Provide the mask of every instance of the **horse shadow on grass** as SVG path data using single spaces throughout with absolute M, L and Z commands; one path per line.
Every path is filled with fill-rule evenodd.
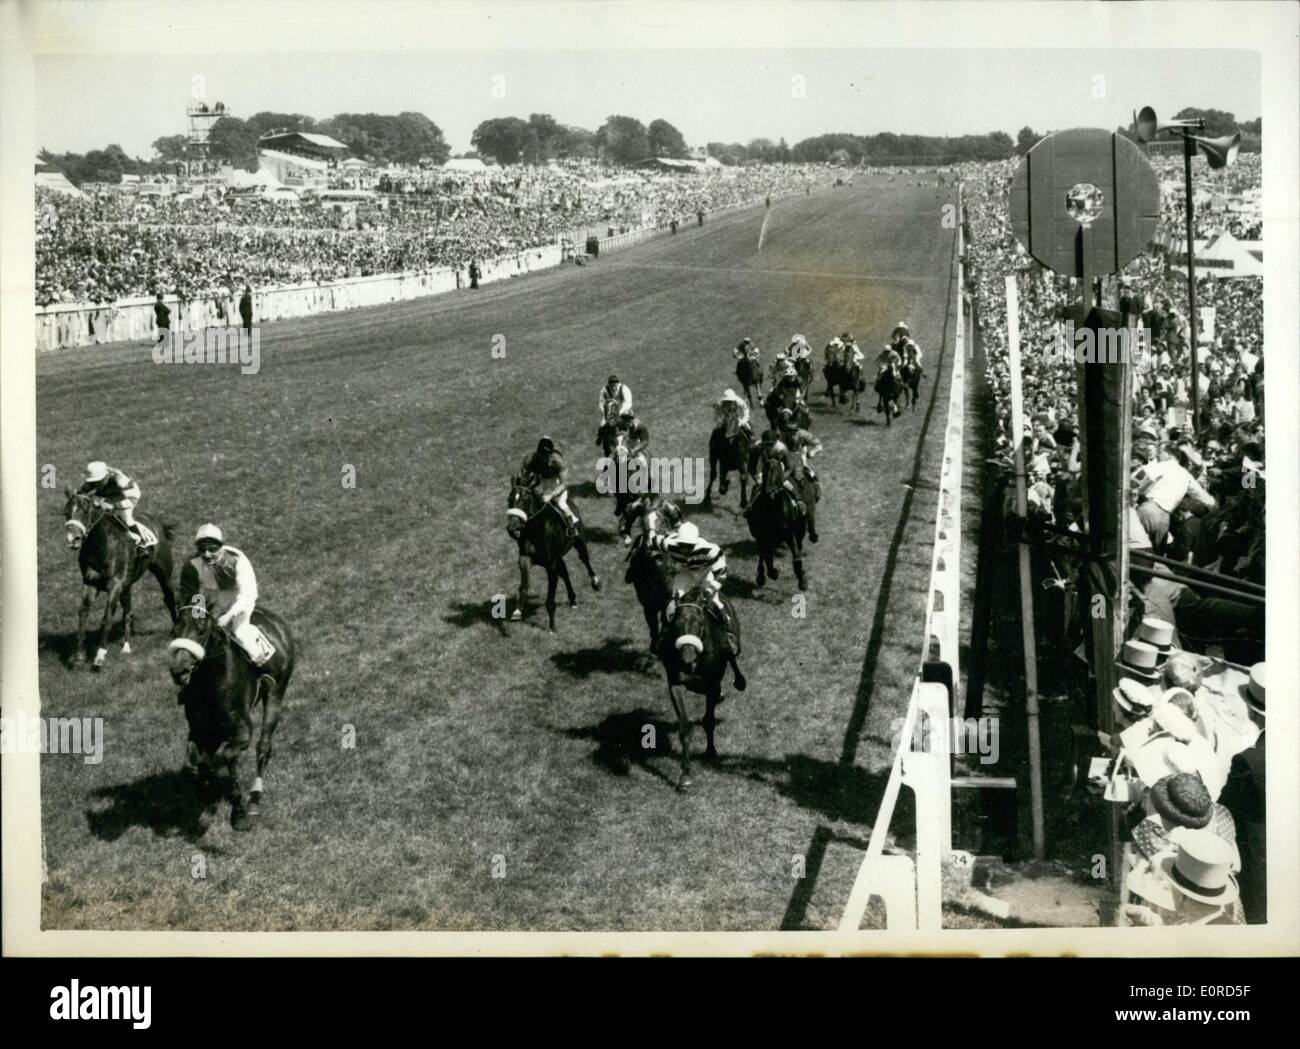
M 504 637 L 509 633 L 504 618 L 493 615 L 493 602 L 469 602 L 457 601 L 451 603 L 451 611 L 443 617 L 444 622 L 462 628 L 467 628 L 484 625 L 495 627 L 496 631 Z M 512 595 L 506 594 L 507 599 Z
M 584 679 L 596 674 L 616 675 L 630 673 L 644 673 L 653 668 L 654 656 L 640 644 L 627 638 L 609 638 L 602 645 L 554 653 L 549 659 L 558 669 L 571 676 Z
M 636 766 L 675 788 L 676 779 L 650 762 L 650 758 L 671 758 L 674 754 L 673 741 L 676 737 L 677 726 L 656 716 L 643 707 L 633 711 L 611 714 L 593 726 L 565 729 L 564 733 L 569 739 L 595 741 L 597 745 L 590 758 L 596 766 L 612 775 L 626 778 Z
M 38 653 L 52 652 L 64 666 L 73 666 L 78 649 L 76 631 L 60 632 L 53 632 L 41 631 L 38 636 Z M 83 655 L 86 653 L 83 647 Z
M 193 843 L 202 838 L 207 830 L 201 816 L 207 807 L 207 801 L 192 778 L 176 770 L 145 775 L 133 781 L 103 788 L 92 792 L 91 798 L 108 802 L 107 808 L 88 809 L 86 816 L 90 832 L 102 840 L 115 841 L 133 827 L 146 827 L 158 836 L 167 838 L 180 837 Z

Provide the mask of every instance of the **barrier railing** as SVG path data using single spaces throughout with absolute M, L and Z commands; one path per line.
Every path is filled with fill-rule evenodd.
M 463 271 L 445 267 L 430 270 L 349 278 L 260 289 L 255 300 L 257 323 L 409 300 L 449 292 L 468 285 Z M 79 304 L 53 305 L 36 310 L 36 347 L 38 351 L 148 339 L 156 335 L 153 298 L 134 298 L 110 304 Z M 162 300 L 171 310 L 171 330 L 185 332 L 239 323 L 238 296 L 212 296 L 182 301 L 173 295 Z M 482 263 L 480 285 L 558 265 L 561 261 L 559 245 L 544 245 Z
M 965 343 L 964 304 L 964 245 L 959 221 L 956 239 L 956 320 L 950 396 L 945 433 L 925 622 L 923 665 L 938 666 L 947 684 L 915 680 L 893 763 L 866 852 L 853 885 L 838 931 L 858 932 L 871 897 L 879 897 L 885 905 L 886 927 L 938 931 L 942 926 L 943 859 L 952 849 L 951 755 L 953 751 L 953 713 L 960 709 L 956 694 L 960 686 L 959 660 L 961 527 L 960 504 L 962 487 Z M 901 787 L 906 785 L 915 793 L 916 845 L 912 867 L 882 853 Z M 957 208 L 961 215 L 961 189 L 958 185 Z M 899 884 L 910 874 L 911 885 Z

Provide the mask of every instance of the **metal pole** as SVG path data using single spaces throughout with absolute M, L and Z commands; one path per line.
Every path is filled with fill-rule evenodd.
M 1027 730 L 1030 768 L 1030 792 L 1033 846 L 1035 859 L 1045 859 L 1044 823 L 1041 772 L 1041 756 L 1033 585 L 1028 544 L 1020 543 L 1018 549 L 1023 648 L 1025 669 Z M 1006 277 L 1009 368 L 1017 513 L 1023 519 L 1027 517 L 1027 502 L 1020 358 L 1018 304 L 1015 274 Z
M 1200 426 L 1199 393 L 1198 335 L 1194 254 L 1194 209 L 1191 161 L 1197 147 L 1190 136 L 1184 132 L 1185 213 L 1186 223 L 1190 350 L 1191 358 L 1191 386 L 1192 420 L 1194 436 L 1199 437 Z

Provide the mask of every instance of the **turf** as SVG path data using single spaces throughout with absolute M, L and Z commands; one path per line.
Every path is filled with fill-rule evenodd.
M 38 361 L 38 455 L 69 482 L 92 457 L 122 466 L 143 482 L 142 509 L 178 523 L 182 558 L 197 524 L 214 519 L 254 561 L 264 604 L 286 616 L 301 644 L 257 830 L 235 835 L 224 810 L 204 821 L 178 783 L 186 730 L 164 663 L 168 620 L 151 580 L 136 590 L 138 637 L 128 657 L 114 643 L 103 674 L 68 665 L 80 583 L 62 538 L 60 497 L 40 494 L 40 666 L 43 714 L 104 717 L 107 749 L 99 766 L 61 755 L 42 760 L 46 929 L 336 929 L 753 930 L 835 927 L 891 763 L 891 721 L 902 716 L 918 661 L 947 398 L 953 235 L 941 222 L 946 190 L 864 180 L 774 204 L 758 251 L 764 208 L 742 210 L 593 262 L 434 299 L 267 325 L 259 375 L 217 365 L 153 365 L 146 343 L 54 353 Z M 814 427 L 825 442 L 819 545 L 810 547 L 806 616 L 796 617 L 792 573 L 755 590 L 755 550 L 731 494 L 691 517 L 727 550 L 750 688 L 721 705 L 717 765 L 698 764 L 693 794 L 676 794 L 676 741 L 662 675 L 645 654 L 645 626 L 623 571 L 610 500 L 592 493 L 597 392 L 611 370 L 631 386 L 655 455 L 705 455 L 713 401 L 734 379 L 730 347 L 748 334 L 771 356 L 797 331 L 818 347 L 847 327 L 871 356 L 904 317 L 927 355 L 920 408 L 886 429 L 867 398 L 857 420 L 815 407 Z M 544 610 L 516 625 L 491 618 L 492 595 L 513 591 L 517 576 L 504 516 L 507 476 L 544 431 L 568 451 L 603 593 L 592 593 L 571 556 L 580 606 L 560 605 L 557 635 L 546 634 Z M 505 358 L 493 359 L 495 335 L 505 336 Z M 645 725 L 655 726 L 655 747 L 642 748 Z M 192 877 L 200 853 L 207 877 Z

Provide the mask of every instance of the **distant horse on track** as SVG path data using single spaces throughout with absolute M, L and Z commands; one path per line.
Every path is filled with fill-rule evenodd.
M 915 412 L 917 403 L 919 399 L 919 387 L 924 373 L 921 365 L 916 363 L 904 363 L 901 368 L 901 390 L 904 402 L 910 406 L 911 410 Z
M 719 496 L 725 495 L 729 489 L 729 472 L 736 471 L 739 475 L 741 505 L 748 503 L 748 489 L 751 478 L 749 472 L 749 461 L 752 445 L 752 437 L 733 417 L 723 426 L 715 427 L 711 433 L 709 443 L 709 477 L 704 498 L 705 503 L 711 501 L 713 483 L 716 476 L 719 481 Z
M 742 358 L 737 362 L 735 370 L 736 377 L 743 387 L 747 403 L 752 407 L 754 402 L 751 391 L 755 391 L 761 400 L 763 396 L 764 375 L 761 363 L 747 358 Z
M 159 529 L 146 515 L 137 515 L 136 521 L 156 534 L 159 541 L 156 547 L 142 551 L 126 527 L 111 511 L 97 504 L 92 498 L 68 487 L 64 513 L 66 539 L 69 549 L 76 551 L 84 586 L 78 617 L 77 642 L 73 660 L 79 664 L 85 661 L 86 621 L 95 595 L 103 591 L 107 596 L 93 668 L 100 671 L 106 662 L 108 637 L 114 614 L 120 602 L 122 610 L 123 634 L 122 655 L 131 654 L 130 637 L 134 622 L 131 589 L 147 569 L 157 580 L 172 623 L 177 620 L 177 609 L 171 581 L 173 566 L 171 543 L 174 537 L 174 526 L 163 523 Z
M 250 619 L 277 651 L 267 664 L 256 667 L 224 628 L 217 626 L 215 612 L 198 592 L 185 607 L 175 625 L 169 655 L 172 681 L 181 688 L 179 699 L 184 706 L 189 732 L 190 769 L 198 775 L 203 792 L 214 799 L 213 790 L 223 790 L 231 805 L 231 827 L 241 831 L 251 829 L 250 817 L 259 815 L 264 788 L 263 776 L 272 754 L 272 738 L 280 718 L 284 693 L 292 675 L 296 659 L 294 639 L 283 618 L 264 608 L 255 609 Z M 256 775 L 246 796 L 240 776 L 240 762 L 252 739 L 254 714 L 259 701 L 263 709 L 256 747 Z
M 564 558 L 570 548 L 576 548 L 579 558 L 586 569 L 593 591 L 600 591 L 600 581 L 591 564 L 588 549 L 582 534 L 580 520 L 575 534 L 571 534 L 560 511 L 516 478 L 507 501 L 507 530 L 518 546 L 520 578 L 517 607 L 511 617 L 515 621 L 522 619 L 523 610 L 529 591 L 529 564 L 542 566 L 547 571 L 548 583 L 546 602 L 550 633 L 555 631 L 556 590 L 558 580 L 563 579 L 571 607 L 576 607 L 577 601 Z
M 892 365 L 883 370 L 875 380 L 874 389 L 878 396 L 877 414 L 882 411 L 886 414 L 887 425 L 892 425 L 892 420 L 900 411 L 898 404 L 902 391 L 902 384 L 899 374 Z
M 673 614 L 659 640 L 659 656 L 664 667 L 670 699 L 678 720 L 681 755 L 681 769 L 677 790 L 684 793 L 692 785 L 689 740 L 692 726 L 687 709 L 687 691 L 705 696 L 706 704 L 703 725 L 707 740 L 706 759 L 717 759 L 714 736 L 716 724 L 715 708 L 722 700 L 722 684 L 728 666 L 732 668 L 734 688 L 744 692 L 746 680 L 738 665 L 737 658 L 726 655 L 723 640 L 724 625 L 705 606 L 709 599 L 696 587 L 675 601 Z M 728 605 L 739 649 L 739 625 L 732 608 Z

